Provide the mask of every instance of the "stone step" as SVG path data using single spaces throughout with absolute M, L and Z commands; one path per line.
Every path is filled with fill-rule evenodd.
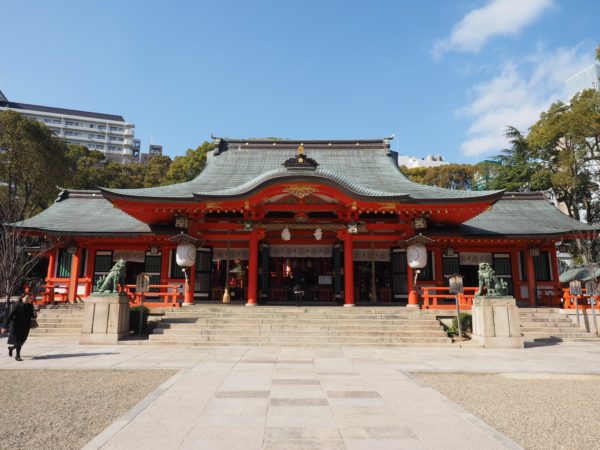
M 209 313 L 197 314 L 182 312 L 169 312 L 165 314 L 165 318 L 188 318 L 192 317 L 199 318 L 246 318 L 250 319 L 257 318 L 267 318 L 290 319 L 304 318 L 318 320 L 334 320 L 338 319 L 349 320 L 412 320 L 425 319 L 435 317 L 428 314 L 424 315 L 416 314 L 354 314 L 350 315 L 344 314 L 304 314 L 274 313 L 259 314 L 253 313 L 245 314 Z
M 165 336 L 151 334 L 150 339 L 152 342 L 170 340 L 182 342 L 190 341 L 195 342 L 222 342 L 237 343 L 241 345 L 246 345 L 249 343 L 274 343 L 285 342 L 299 344 L 303 345 L 311 343 L 337 343 L 342 344 L 365 343 L 377 344 L 390 343 L 418 342 L 421 343 L 443 343 L 452 341 L 447 337 L 416 337 L 412 336 L 402 337 L 352 337 L 330 336 L 287 336 L 283 339 L 279 336 L 255 336 L 249 337 L 229 336 L 189 335 Z
M 544 337 L 540 338 L 525 338 L 526 342 L 546 343 L 565 342 L 569 342 L 573 343 L 577 342 L 596 343 L 600 343 L 600 338 L 594 337 L 567 338 L 561 337 Z
M 570 333 L 577 332 L 586 333 L 584 330 L 577 326 L 571 327 L 543 326 L 545 327 L 529 327 L 521 326 L 522 333 Z
M 301 343 L 295 342 L 270 342 L 252 343 L 248 342 L 243 344 L 234 342 L 210 341 L 196 342 L 192 341 L 164 340 L 153 340 L 151 341 L 143 341 L 141 345 L 171 345 L 190 346 L 219 347 L 229 346 L 236 347 L 329 347 L 426 347 L 448 347 L 452 346 L 451 340 L 444 342 L 406 342 L 384 343 L 342 343 L 306 342 Z M 122 344 L 128 344 L 127 340 L 119 343 Z M 139 343 L 135 342 L 136 346 Z
M 319 313 L 336 311 L 345 314 L 383 313 L 412 312 L 420 312 L 417 310 L 403 306 L 383 307 L 378 307 L 360 306 L 352 308 L 346 308 L 339 306 L 327 306 L 323 307 L 313 306 L 305 306 L 297 307 L 292 305 L 286 306 L 265 306 L 261 305 L 254 307 L 246 307 L 242 305 L 236 306 L 224 306 L 211 305 L 209 306 L 196 304 L 191 306 L 185 306 L 181 308 L 177 308 L 173 311 L 207 311 L 212 313 L 225 312 L 256 313 L 280 313 L 284 312 Z
M 525 318 L 521 318 L 520 322 L 523 323 L 527 322 L 528 323 L 573 323 L 571 319 L 562 317 L 560 318 L 533 318 L 527 317 Z
M 569 320 L 565 321 L 522 321 L 520 326 L 535 327 L 578 327 L 577 324 Z
M 593 334 L 585 332 L 532 332 L 528 332 L 523 335 L 528 339 L 549 338 L 553 337 L 560 338 L 590 338 L 594 340 L 600 340 L 600 338 L 594 336 Z
M 38 323 L 81 323 L 83 320 L 83 318 L 77 317 L 66 317 L 56 318 L 52 317 L 50 318 L 41 316 L 37 316 L 37 319 Z
M 38 319 L 38 328 L 81 328 L 82 323 L 81 322 L 69 323 L 52 323 L 40 322 Z
M 72 335 L 76 334 L 79 335 L 81 331 L 81 327 L 71 327 L 51 328 L 39 327 L 31 330 L 31 334 L 42 334 L 65 335 Z
M 67 313 L 65 314 L 53 312 L 51 313 L 38 313 L 37 316 L 39 318 L 49 318 L 47 319 L 54 318 L 79 318 L 79 319 L 83 318 L 83 314 L 81 313 Z
M 368 321 L 360 320 L 348 320 L 336 319 L 332 320 L 320 319 L 310 319 L 300 318 L 293 320 L 285 320 L 274 318 L 255 318 L 251 319 L 243 318 L 236 319 L 220 318 L 203 318 L 199 319 L 191 318 L 179 318 L 177 319 L 169 318 L 162 321 L 168 323 L 186 323 L 209 324 L 215 323 L 226 324 L 246 324 L 250 325 L 263 324 L 274 324 L 285 325 L 293 323 L 300 325 L 313 324 L 336 325 L 363 325 L 368 324 L 372 326 L 402 326 L 409 323 L 438 324 L 437 320 L 433 319 L 414 321 L 386 320 L 372 320 Z
M 357 331 L 374 329 L 391 331 L 400 330 L 437 330 L 441 328 L 438 322 L 426 323 L 410 323 L 399 325 L 379 325 L 375 327 L 369 324 L 352 325 L 342 324 L 315 324 L 311 323 L 303 324 L 290 323 L 282 324 L 267 323 L 253 324 L 225 324 L 217 322 L 197 323 L 185 323 L 159 322 L 156 328 L 208 329 L 229 330 L 227 329 L 240 330 L 268 329 L 275 330 L 341 330 Z
M 249 337 L 260 336 L 304 336 L 308 337 L 316 335 L 333 336 L 346 336 L 350 337 L 357 336 L 387 337 L 400 336 L 416 336 L 429 337 L 446 336 L 446 333 L 440 330 L 425 331 L 421 330 L 405 331 L 380 331 L 376 330 L 362 331 L 356 331 L 340 330 L 341 331 L 321 330 L 319 334 L 312 330 L 306 330 L 304 331 L 298 330 L 291 333 L 287 330 L 225 330 L 227 331 L 220 330 L 206 329 L 202 330 L 196 329 L 183 329 L 179 328 L 171 329 L 166 329 L 160 328 L 153 330 L 155 334 L 173 335 L 177 334 L 194 335 L 212 335 Z

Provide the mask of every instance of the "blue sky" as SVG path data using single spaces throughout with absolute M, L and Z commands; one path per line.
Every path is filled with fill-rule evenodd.
M 564 80 L 594 61 L 595 48 L 600 42 L 600 2 L 589 0 L 327 1 L 52 1 L 0 1 L 3 37 L 0 41 L 0 88 L 10 100 L 117 114 L 136 124 L 136 135 L 145 151 L 151 139 L 173 157 L 215 135 L 237 137 L 330 138 L 334 139 L 383 137 L 395 133 L 393 148 L 403 154 L 418 156 L 441 154 L 453 162 L 473 162 L 498 153 L 504 147 L 503 130 L 508 124 L 526 130 L 552 101 L 565 98 Z

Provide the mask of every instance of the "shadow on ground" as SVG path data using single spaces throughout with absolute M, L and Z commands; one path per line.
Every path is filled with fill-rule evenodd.
M 35 360 L 58 359 L 77 357 L 95 356 L 119 354 L 118 352 L 107 352 L 105 353 L 101 352 L 96 353 L 83 353 L 61 354 L 56 354 L 36 356 L 31 357 L 30 359 Z

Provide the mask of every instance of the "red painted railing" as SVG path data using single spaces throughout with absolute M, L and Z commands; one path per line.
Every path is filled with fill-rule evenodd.
M 180 293 L 180 285 L 150 285 L 149 289 L 158 291 L 142 293 L 135 292 L 136 284 L 125 285 L 125 291 L 128 295 L 130 299 L 130 306 L 138 306 L 143 302 L 145 306 L 160 307 L 179 307 L 183 297 Z
M 437 287 L 423 286 L 419 288 L 423 291 L 422 298 L 422 309 L 454 309 L 456 306 L 455 294 L 451 294 L 448 287 Z M 461 310 L 468 310 L 472 309 L 472 306 L 474 294 L 478 289 L 475 287 L 464 287 L 464 293 L 459 294 L 459 306 Z
M 583 295 L 577 297 L 577 303 L 579 309 L 591 309 L 591 296 L 586 294 L 586 289 L 582 288 Z M 563 305 L 564 309 L 575 309 L 575 296 L 571 296 L 568 288 L 563 288 Z M 600 298 L 596 296 L 594 299 L 595 304 L 594 309 L 600 309 Z
M 33 304 L 40 305 L 59 303 L 68 303 L 68 286 L 62 285 L 58 285 L 55 284 L 51 285 L 40 285 L 41 292 L 38 293 L 33 301 Z

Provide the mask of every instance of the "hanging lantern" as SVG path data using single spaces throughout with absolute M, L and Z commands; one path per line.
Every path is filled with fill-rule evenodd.
M 291 238 L 291 234 L 287 226 L 282 230 L 281 234 L 281 238 L 285 241 L 289 241 Z
M 182 243 L 177 246 L 176 253 L 176 263 L 181 267 L 190 267 L 194 265 L 196 257 L 196 246 L 191 243 Z
M 406 257 L 407 255 L 407 262 L 410 268 L 415 269 L 419 269 L 424 268 L 427 264 L 427 252 L 426 247 L 422 244 L 412 244 L 407 247 Z
M 314 232 L 314 236 L 317 241 L 320 241 L 322 238 L 322 230 L 319 228 L 317 228 Z

